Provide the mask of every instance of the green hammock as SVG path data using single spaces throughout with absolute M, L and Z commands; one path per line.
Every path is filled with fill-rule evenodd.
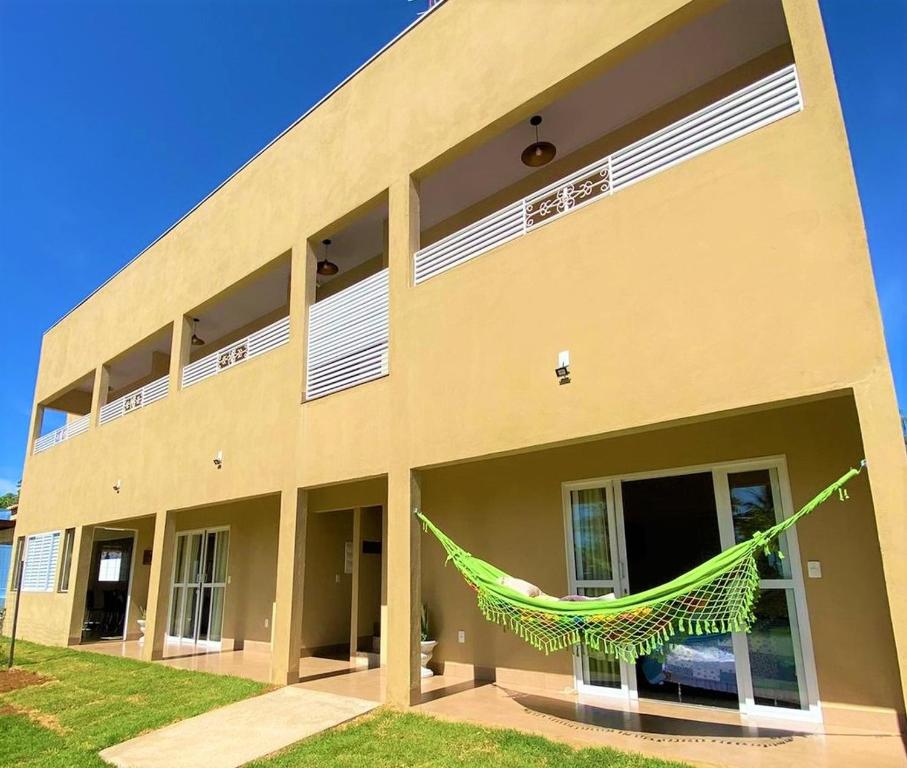
M 582 643 L 590 649 L 607 653 L 631 663 L 639 656 L 653 652 L 676 634 L 701 634 L 749 631 L 754 619 L 753 606 L 759 587 L 759 575 L 756 558 L 759 551 L 770 552 L 777 537 L 837 492 L 844 498 L 843 486 L 863 469 L 864 461 L 858 469 L 852 469 L 820 493 L 792 516 L 736 545 L 667 583 L 639 593 L 615 599 L 573 602 L 527 596 L 499 582 L 508 574 L 462 549 L 420 512 L 415 513 L 426 529 L 434 534 L 466 581 L 477 593 L 478 606 L 486 619 L 509 628 L 536 648 L 546 653 Z

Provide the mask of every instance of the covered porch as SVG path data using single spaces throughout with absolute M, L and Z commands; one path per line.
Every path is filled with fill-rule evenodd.
M 756 725 L 737 713 L 711 708 L 694 710 L 645 700 L 627 708 L 604 702 L 598 697 L 525 685 L 476 680 L 451 672 L 424 680 L 420 700 L 413 708 L 417 713 L 489 727 L 510 728 L 538 735 L 579 747 L 610 747 L 665 759 L 756 767 L 763 765 L 769 747 L 773 764 L 783 768 L 803 765 L 884 767 L 902 765 L 905 753 L 896 732 L 885 733 L 850 727 L 824 727 L 817 724 L 766 721 Z M 386 672 L 382 669 L 364 669 L 351 662 L 309 657 L 300 660 L 298 688 L 379 702 L 384 700 Z M 268 681 L 271 651 L 263 647 L 251 645 L 233 652 L 185 654 L 170 648 L 159 663 L 178 668 L 233 675 Z M 142 649 L 136 641 L 99 643 L 79 647 L 83 650 L 140 659 Z
M 412 502 L 464 549 L 553 596 L 637 593 L 667 581 L 791 514 L 864 456 L 853 396 L 842 393 L 801 402 L 769 404 L 744 412 L 717 414 L 576 444 L 413 471 Z M 420 565 L 419 604 L 427 606 L 431 638 L 438 641 L 432 665 L 440 675 L 492 681 L 509 690 L 538 689 L 556 697 L 566 693 L 587 698 L 604 708 L 630 713 L 651 707 L 668 707 L 678 718 L 707 721 L 716 714 L 751 724 L 784 722 L 789 728 L 854 727 L 881 733 L 897 733 L 899 704 L 898 670 L 869 483 L 864 474 L 851 481 L 846 500 L 832 499 L 786 534 L 780 545 L 784 556 L 761 559 L 755 625 L 751 632 L 681 637 L 632 663 L 575 648 L 544 654 L 511 631 L 483 619 L 474 595 L 434 538 L 419 531 L 413 546 Z M 859 607 L 859 622 L 841 614 L 841 601 Z M 392 583 L 391 606 L 398 594 Z

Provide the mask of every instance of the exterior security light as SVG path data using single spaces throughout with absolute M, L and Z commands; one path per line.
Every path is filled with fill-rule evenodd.
M 569 383 L 570 363 L 570 356 L 569 351 L 561 351 L 558 356 L 557 365 L 555 369 L 555 373 L 560 383 Z

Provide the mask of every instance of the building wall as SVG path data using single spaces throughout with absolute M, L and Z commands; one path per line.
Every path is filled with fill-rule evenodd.
M 302 645 L 306 652 L 330 646 L 349 645 L 352 596 L 352 574 L 345 573 L 345 543 L 353 540 L 353 510 L 336 511 L 311 514 L 307 522 L 305 568 L 305 581 L 302 620 L 303 624 Z
M 44 336 L 36 388 L 37 404 L 171 322 L 178 330 L 184 314 L 289 250 L 293 266 L 290 344 L 181 392 L 174 383 L 166 399 L 26 460 L 19 518 L 21 534 L 144 515 L 378 476 L 401 477 L 411 469 L 577 441 L 801 397 L 854 388 L 868 447 L 891 606 L 903 605 L 907 536 L 903 536 L 904 453 L 895 430 L 897 413 L 846 137 L 817 4 L 784 0 L 806 110 L 591 205 L 415 288 L 411 283 L 412 232 L 419 232 L 417 178 L 445 163 L 715 6 L 711 0 L 583 3 L 581 25 L 573 3 L 548 3 L 545 25 L 507 4 L 456 0 L 442 6 L 255 159 L 142 255 Z M 391 280 L 389 377 L 301 405 L 306 303 L 314 294 L 314 262 L 307 240 L 356 208 L 385 194 L 389 201 L 388 256 Z M 61 634 L 41 606 L 57 598 L 36 596 L 23 614 L 23 631 L 52 640 Z M 408 604 L 409 569 L 389 575 L 388 602 Z M 572 384 L 559 387 L 552 371 L 558 350 L 572 351 Z M 294 563 L 284 563 L 280 579 L 291 582 Z M 905 615 L 901 608 L 897 623 L 907 643 Z M 222 470 L 211 463 L 218 450 L 225 456 Z
M 568 594 L 568 576 L 561 486 L 563 482 L 637 472 L 781 455 L 786 456 L 794 505 L 798 508 L 863 457 L 853 398 L 841 397 L 815 402 L 505 458 L 463 464 L 425 471 L 421 479 L 423 510 L 460 545 L 511 574 L 531 581 L 552 595 Z M 804 579 L 821 699 L 826 709 L 864 707 L 897 710 L 900 698 L 897 661 L 868 484 L 864 473 L 848 486 L 850 500 L 843 504 L 834 499 L 797 525 L 803 569 L 808 559 L 822 561 L 822 579 Z M 525 670 L 556 676 L 530 678 L 562 689 L 572 674 L 572 658 L 569 650 L 545 656 L 513 634 L 485 621 L 476 607 L 475 596 L 452 566 L 445 567 L 445 554 L 436 540 L 425 534 L 422 544 L 422 593 L 433 619 L 433 631 L 439 642 L 434 659 L 474 665 L 482 669 Z M 466 630 L 466 644 L 457 643 L 457 630 Z
M 222 637 L 240 644 L 244 640 L 270 642 L 272 611 L 275 598 L 277 540 L 279 516 L 279 498 L 271 496 L 209 507 L 204 509 L 181 511 L 176 516 L 176 532 L 229 525 L 230 531 L 227 573 L 229 582 L 226 588 Z M 168 573 L 168 588 L 172 578 Z

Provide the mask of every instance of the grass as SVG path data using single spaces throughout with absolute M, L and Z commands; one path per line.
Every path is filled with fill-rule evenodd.
M 39 683 L 0 693 L 0 765 L 21 768 L 99 768 L 105 765 L 98 755 L 100 750 L 145 732 L 260 693 L 268 686 L 244 679 L 186 671 L 83 651 L 48 647 L 20 641 L 17 645 L 17 669 L 42 676 Z M 604 748 L 578 749 L 519 732 L 444 721 L 421 715 L 378 709 L 373 715 L 298 743 L 279 753 L 249 765 L 259 768 L 315 767 L 322 768 L 385 768 L 420 767 L 445 768 L 453 766 L 512 768 L 683 768 L 678 764 Z M 0 659 L 5 658 L 6 641 L 0 643 Z
M 511 730 L 494 729 L 444 721 L 423 715 L 398 713 L 383 709 L 346 727 L 329 731 L 296 744 L 276 755 L 249 764 L 248 768 L 358 768 L 365 765 L 371 768 L 450 768 L 457 766 L 507 768 L 641 768 L 683 768 L 684 764 L 660 760 L 606 748 L 575 749 L 543 738 Z
M 259 693 L 268 687 L 251 680 L 179 670 L 168 667 L 82 651 L 48 647 L 19 641 L 16 648 L 16 667 L 48 677 L 44 683 L 0 693 L 0 766 L 16 766 L 20 768 L 77 768 L 106 766 L 97 754 L 102 749 L 153 729 Z M 0 658 L 5 661 L 8 645 L 5 639 L 0 645 Z

